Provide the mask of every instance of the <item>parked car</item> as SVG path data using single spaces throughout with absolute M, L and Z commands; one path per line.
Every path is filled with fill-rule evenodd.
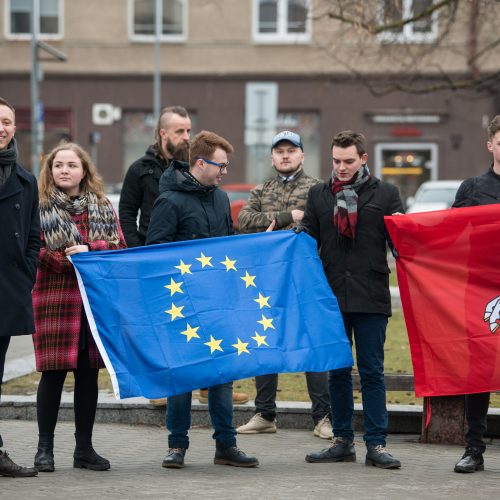
M 437 181 L 428 181 L 423 183 L 418 189 L 414 197 L 408 197 L 406 201 L 407 208 L 406 213 L 413 213 L 449 209 L 454 201 L 456 193 L 462 181 L 458 180 L 439 180 Z
M 221 186 L 221 189 L 226 192 L 229 198 L 231 206 L 231 218 L 232 216 L 234 230 L 237 231 L 238 229 L 238 216 L 241 209 L 244 205 L 248 199 L 250 192 L 256 185 L 250 184 L 228 184 Z

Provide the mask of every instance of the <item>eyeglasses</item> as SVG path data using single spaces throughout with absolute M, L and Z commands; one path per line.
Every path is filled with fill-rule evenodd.
M 204 162 L 218 167 L 221 174 L 224 169 L 228 170 L 229 162 L 218 163 L 208 159 L 201 157 L 196 157 L 195 159 L 204 161 Z

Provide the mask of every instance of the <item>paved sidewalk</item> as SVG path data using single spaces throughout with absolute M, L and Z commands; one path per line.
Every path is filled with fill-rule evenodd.
M 388 471 L 364 466 L 364 447 L 358 435 L 357 439 L 358 459 L 357 463 L 309 464 L 304 461 L 305 453 L 319 449 L 328 443 L 312 436 L 311 432 L 294 430 L 280 430 L 274 435 L 239 436 L 238 444 L 246 452 L 257 455 L 261 464 L 259 468 L 246 470 L 213 464 L 214 446 L 209 429 L 192 429 L 191 434 L 191 447 L 186 456 L 187 467 L 181 470 L 162 469 L 160 465 L 166 450 L 166 433 L 164 428 L 149 426 L 130 426 L 118 424 L 97 424 L 95 430 L 95 448 L 112 462 L 112 470 L 105 472 L 96 472 L 72 468 L 73 435 L 74 423 L 60 422 L 57 427 L 55 448 L 56 472 L 40 474 L 38 478 L 16 479 L 0 477 L 1 498 L 26 499 L 48 498 L 55 500 L 99 498 L 114 499 L 158 498 L 185 499 L 197 498 L 210 499 L 329 499 L 471 499 L 477 500 L 497 498 L 500 481 L 500 441 L 494 441 L 485 454 L 486 470 L 480 473 L 465 475 L 452 472 L 453 465 L 463 451 L 461 447 L 440 445 L 420 445 L 414 435 L 390 435 L 389 448 L 403 463 L 402 470 Z M 7 449 L 15 460 L 26 465 L 32 464 L 36 443 L 36 422 L 5 420 L 0 423 Z

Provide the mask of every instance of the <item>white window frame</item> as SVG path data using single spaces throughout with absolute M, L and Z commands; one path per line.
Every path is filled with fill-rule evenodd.
M 431 154 L 429 162 L 430 172 L 430 180 L 438 180 L 438 161 L 439 147 L 437 143 L 423 143 L 413 142 L 409 143 L 391 142 L 385 142 L 375 144 L 375 176 L 383 180 L 383 175 L 382 171 L 383 167 L 383 151 L 387 149 L 414 150 L 429 150 Z
M 253 39 L 255 43 L 276 44 L 286 44 L 299 43 L 306 44 L 311 42 L 312 28 L 311 14 L 312 4 L 312 0 L 307 0 L 308 4 L 308 13 L 306 21 L 306 29 L 305 33 L 287 33 L 287 20 L 288 0 L 278 0 L 278 8 L 277 17 L 278 29 L 276 33 L 259 33 L 259 0 L 252 0 L 252 11 L 253 25 L 252 29 Z
M 182 6 L 182 34 L 169 35 L 161 34 L 160 39 L 161 42 L 169 42 L 173 43 L 184 42 L 187 40 L 188 32 L 188 25 L 187 21 L 188 15 L 188 5 L 187 0 L 181 0 Z M 150 35 L 136 34 L 134 32 L 134 0 L 128 0 L 128 24 L 129 40 L 142 43 L 154 43 L 155 39 L 155 34 Z
M 18 33 L 11 33 L 11 0 L 5 0 L 4 19 L 4 32 L 7 40 L 31 40 L 32 37 L 31 33 L 20 34 Z M 40 23 L 38 18 L 38 38 L 42 40 L 61 40 L 64 36 L 64 0 L 58 0 L 59 22 L 58 21 L 59 33 L 53 34 L 40 33 L 39 29 Z
M 413 28 L 413 23 L 408 23 L 403 26 L 401 32 L 397 33 L 387 31 L 383 32 L 378 35 L 380 40 L 385 43 L 432 43 L 437 39 L 438 33 L 438 12 L 434 11 L 431 17 L 431 31 L 427 33 L 414 33 Z M 402 0 L 402 19 L 407 19 L 412 17 L 412 12 L 413 0 Z M 381 1 L 381 22 L 383 22 L 383 18 L 384 0 Z

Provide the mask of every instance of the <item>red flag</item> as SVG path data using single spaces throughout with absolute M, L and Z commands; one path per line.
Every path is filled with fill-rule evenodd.
M 416 397 L 467 394 L 500 390 L 500 204 L 482 206 L 398 216 L 385 217 L 386 225 L 399 256 L 397 260 L 397 272 L 402 304 L 407 327 L 414 371 Z

